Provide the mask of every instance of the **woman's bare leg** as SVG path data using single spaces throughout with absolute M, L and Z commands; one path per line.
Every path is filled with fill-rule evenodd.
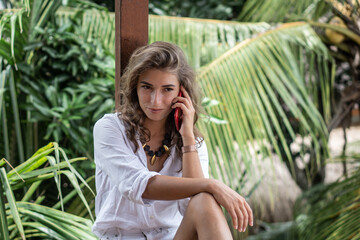
M 191 198 L 188 207 L 186 211 L 183 219 L 175 236 L 175 240 L 205 239 L 208 240 L 214 239 L 218 240 L 220 239 L 225 240 L 232 239 L 232 236 L 223 212 L 221 208 L 211 194 L 205 193 L 200 193 Z

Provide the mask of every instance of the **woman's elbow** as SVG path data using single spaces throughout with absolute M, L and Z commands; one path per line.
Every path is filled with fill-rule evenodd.
M 154 184 L 153 184 L 156 179 L 159 176 L 154 176 L 149 179 L 146 187 L 145 190 L 142 195 L 142 198 L 151 199 L 153 199 L 152 189 Z

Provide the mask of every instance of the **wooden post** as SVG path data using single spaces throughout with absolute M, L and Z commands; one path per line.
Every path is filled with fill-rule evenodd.
M 120 97 L 119 93 L 120 87 L 120 77 L 128 63 L 130 57 L 134 50 L 141 46 L 147 45 L 148 41 L 148 0 L 115 0 L 115 29 L 116 33 L 115 40 L 115 52 L 116 64 L 115 68 L 116 72 L 115 81 L 115 100 L 116 110 L 120 103 Z

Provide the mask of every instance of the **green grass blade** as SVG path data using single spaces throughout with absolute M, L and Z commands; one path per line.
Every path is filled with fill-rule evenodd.
M 17 14 L 13 14 L 15 15 L 11 16 L 11 21 L 10 19 L 11 25 L 11 54 L 16 70 L 17 70 L 16 60 L 15 57 L 14 48 L 15 34 L 16 26 Z
M 5 200 L 3 192 L 2 180 L 0 183 L 0 239 L 7 240 L 9 240 L 9 235 L 7 219 L 5 209 Z
M 21 131 L 21 127 L 19 113 L 19 107 L 18 107 L 15 84 L 14 74 L 13 70 L 10 70 L 9 85 L 11 97 L 12 106 L 14 117 L 16 134 L 18 147 L 19 157 L 21 163 L 23 163 L 25 159 L 24 154 L 23 140 Z
M 56 223 L 49 220 L 50 219 L 44 218 L 41 214 L 24 209 L 20 208 L 19 210 L 20 210 L 22 214 L 30 217 L 36 221 L 55 231 L 61 236 L 62 236 L 62 239 L 74 240 L 78 240 L 78 238 L 72 233 L 68 231 L 67 231 Z
M 15 199 L 9 183 L 7 177 L 6 173 L 4 168 L 1 168 L 0 171 L 0 177 L 4 188 L 5 194 L 7 198 L 11 213 L 13 217 L 15 223 L 18 229 L 23 240 L 25 240 L 25 236 L 23 227 L 19 213 L 16 205 L 16 201 Z

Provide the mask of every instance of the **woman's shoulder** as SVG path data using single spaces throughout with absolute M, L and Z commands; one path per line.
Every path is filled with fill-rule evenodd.
M 94 126 L 94 130 L 97 129 L 102 129 L 107 128 L 118 129 L 122 131 L 125 129 L 124 122 L 120 119 L 119 115 L 121 115 L 120 113 L 116 112 L 114 113 L 109 113 L 104 115 L 103 117 L 96 121 L 95 125 Z

